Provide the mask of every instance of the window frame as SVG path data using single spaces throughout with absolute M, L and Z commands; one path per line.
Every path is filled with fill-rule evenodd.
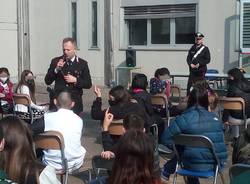
M 70 24 L 69 29 L 69 33 L 70 37 L 74 38 L 76 42 L 77 49 L 81 48 L 80 47 L 80 41 L 79 26 L 80 25 L 79 22 L 79 9 L 80 11 L 79 6 L 79 0 L 70 0 L 69 3 L 69 26 Z M 73 18 L 72 15 L 72 4 L 75 3 L 76 3 L 76 40 L 73 36 L 73 32 L 72 25 L 73 24 L 72 19 Z
M 90 0 L 89 3 L 89 16 L 90 14 L 89 21 L 89 50 L 100 50 L 100 41 L 99 24 L 99 15 L 100 9 L 99 4 L 100 4 L 98 0 Z M 96 2 L 96 33 L 97 38 L 96 45 L 93 45 L 93 30 L 92 32 L 93 24 L 93 2 Z
M 121 26 L 125 26 L 123 27 L 121 27 L 121 31 L 124 31 L 123 37 L 120 37 L 121 39 L 120 49 L 123 50 L 129 47 L 131 47 L 138 50 L 189 50 L 190 48 L 193 44 L 176 44 L 175 41 L 175 33 L 176 35 L 175 26 L 175 16 L 174 18 L 170 18 L 170 44 L 152 44 L 151 37 L 152 32 L 151 31 L 151 19 L 153 18 L 145 18 L 147 21 L 147 45 L 130 45 L 129 42 L 129 23 L 128 23 L 130 19 L 124 19 L 124 7 L 122 7 L 120 12 L 121 16 L 123 19 L 121 25 Z M 197 32 L 198 28 L 198 17 L 199 7 L 199 3 L 192 3 L 196 6 L 195 21 L 195 32 Z

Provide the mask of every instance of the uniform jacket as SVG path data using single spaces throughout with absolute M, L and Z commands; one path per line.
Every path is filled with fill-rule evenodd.
M 171 148 L 172 142 L 171 138 L 175 135 L 181 134 L 182 133 L 186 134 L 201 135 L 207 136 L 214 144 L 216 153 L 220 160 L 222 164 L 226 161 L 227 157 L 227 153 L 226 146 L 224 142 L 224 137 L 222 123 L 213 112 L 209 112 L 204 108 L 199 106 L 197 107 L 192 107 L 185 111 L 182 115 L 178 116 L 171 122 L 169 127 L 165 130 L 162 136 L 162 144 Z M 200 148 L 190 148 L 186 147 L 183 151 L 182 156 L 184 165 L 189 169 L 204 171 L 211 170 L 213 167 L 213 159 L 212 155 L 209 150 Z
M 89 71 L 88 65 L 86 61 L 76 56 L 76 57 L 74 61 L 75 62 L 67 61 L 66 62 L 62 68 L 57 74 L 55 71 L 55 69 L 59 60 L 59 59 L 63 59 L 63 56 L 61 56 L 53 59 L 52 60 L 49 68 L 47 73 L 45 77 L 45 83 L 48 85 L 52 84 L 55 80 L 55 91 L 57 92 L 63 89 L 68 89 L 72 92 L 73 96 L 75 94 L 82 95 L 82 90 L 83 88 L 88 89 L 92 86 L 91 77 Z M 70 74 L 77 78 L 77 82 L 74 84 L 67 84 L 64 79 L 63 76 L 69 74 Z
M 189 64 L 190 75 L 200 76 L 205 74 L 207 70 L 207 64 L 210 63 L 210 52 L 208 48 L 208 47 L 205 46 L 205 47 L 199 55 L 194 59 L 193 58 L 193 57 L 198 51 L 201 47 L 197 47 L 195 43 L 190 49 L 188 53 L 187 60 L 188 66 Z M 191 64 L 198 64 L 198 62 L 200 66 L 196 69 L 191 68 Z

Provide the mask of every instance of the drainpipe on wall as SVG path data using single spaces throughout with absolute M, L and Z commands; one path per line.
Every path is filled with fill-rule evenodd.
M 21 74 L 24 69 L 30 69 L 30 50 L 29 23 L 29 5 L 28 0 L 17 0 L 17 32 L 18 58 L 18 78 L 20 78 Z
M 113 75 L 112 66 L 111 66 L 113 55 L 112 41 L 111 30 L 111 7 L 110 0 L 105 0 L 104 3 L 104 79 L 105 85 L 110 86 L 112 85 Z

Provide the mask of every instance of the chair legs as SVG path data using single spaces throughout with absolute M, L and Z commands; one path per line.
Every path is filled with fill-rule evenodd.
M 222 172 L 219 173 L 221 178 L 222 184 L 226 184 L 224 176 Z

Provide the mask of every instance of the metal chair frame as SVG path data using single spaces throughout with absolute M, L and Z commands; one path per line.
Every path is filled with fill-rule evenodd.
M 13 95 L 13 114 L 16 115 L 15 106 L 15 105 L 19 104 L 27 106 L 29 115 L 30 115 L 30 122 L 32 125 L 33 121 L 33 112 L 31 108 L 31 100 L 29 96 L 25 94 L 21 94 L 15 93 Z
M 182 168 L 183 168 L 183 164 L 181 160 L 181 157 L 176 147 L 176 145 L 181 146 L 193 147 L 202 148 L 206 148 L 210 150 L 212 155 L 213 155 L 216 166 L 214 172 L 214 179 L 213 183 L 216 184 L 218 173 L 218 171 L 221 176 L 222 182 L 225 183 L 225 181 L 222 173 L 222 169 L 220 165 L 219 158 L 217 157 L 213 143 L 208 137 L 201 135 L 200 135 L 181 134 L 178 135 L 175 135 L 173 138 L 173 145 L 175 153 L 177 157 L 177 162 L 176 171 L 174 175 L 173 183 L 175 184 L 178 172 L 179 167 Z
M 45 131 L 44 133 L 36 135 L 34 138 L 35 146 L 37 148 L 45 149 L 45 150 L 49 149 L 60 150 L 61 154 L 62 163 L 64 170 L 63 168 L 63 172 L 57 172 L 61 177 L 61 181 L 63 184 L 63 175 L 65 175 L 64 184 L 67 184 L 68 182 L 68 173 L 69 175 L 68 166 L 68 162 L 65 156 L 65 152 L 64 151 L 65 147 L 63 135 L 60 132 L 56 131 Z
M 243 124 L 246 130 L 247 126 L 247 117 L 245 111 L 245 102 L 243 98 L 239 97 L 221 97 L 220 99 L 219 97 L 220 110 L 219 108 L 220 112 L 219 110 L 220 114 L 220 117 L 222 117 L 222 113 L 221 115 L 222 109 L 227 110 L 241 110 L 242 112 L 243 117 L 242 121 L 243 119 Z

